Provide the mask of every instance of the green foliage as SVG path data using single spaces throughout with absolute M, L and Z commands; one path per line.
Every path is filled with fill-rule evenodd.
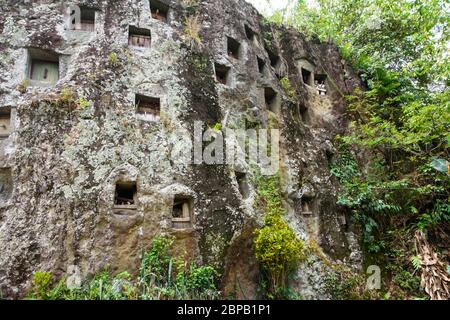
M 327 273 L 324 279 L 324 286 L 327 293 L 331 295 L 332 299 L 339 300 L 372 300 L 389 299 L 389 296 L 384 296 L 382 291 L 372 290 L 367 290 L 366 285 L 367 279 L 364 274 L 341 270 L 339 271 Z
M 108 56 L 108 61 L 111 65 L 115 67 L 116 66 L 120 63 L 119 62 L 118 56 L 116 52 L 111 52 Z
M 408 292 L 416 292 L 420 291 L 420 278 L 414 275 L 407 271 L 403 270 L 402 271 L 396 274 L 394 278 L 394 283 L 396 283 L 399 287 Z
M 421 267 L 421 262 L 419 257 L 418 256 L 415 256 L 411 257 L 411 262 L 413 266 L 415 271 L 419 270 Z
M 29 79 L 25 79 L 18 85 L 17 89 L 20 93 L 24 94 L 26 92 L 29 85 Z
M 47 293 L 49 293 L 53 278 L 52 274 L 49 272 L 36 272 L 33 277 L 33 296 L 37 299 L 47 300 L 48 299 L 50 295 Z
M 73 99 L 74 95 L 71 89 L 67 87 L 65 87 L 61 90 L 60 97 L 63 102 L 71 102 Z
M 255 254 L 267 279 L 265 288 L 267 297 L 271 299 L 282 298 L 286 298 L 287 287 L 290 274 L 305 257 L 304 242 L 298 239 L 295 233 L 283 219 L 285 212 L 282 203 L 282 199 L 280 191 L 280 184 L 279 175 L 268 177 L 261 177 L 257 178 L 258 192 L 258 198 L 255 202 L 260 204 L 265 213 L 264 227 L 255 232 Z
M 180 268 L 177 274 L 176 279 L 176 286 L 178 291 L 187 293 L 191 296 L 197 297 L 201 299 L 206 299 L 217 296 L 217 292 L 216 283 L 218 277 L 218 273 L 213 267 L 209 266 L 198 266 L 194 263 L 192 263 L 190 268 L 187 273 L 183 268 Z
M 158 237 L 153 240 L 152 246 L 149 251 L 144 254 L 142 259 L 140 271 L 140 276 L 143 281 L 148 283 L 152 282 L 158 285 L 171 282 L 170 278 L 171 274 L 169 272 L 173 262 L 172 258 L 169 253 L 169 251 L 174 241 L 174 237 Z
M 212 127 L 209 128 L 215 131 L 221 131 L 222 129 L 222 124 L 218 122 L 219 123 L 215 123 Z
M 318 6 L 311 8 L 301 1 L 291 16 L 290 23 L 323 40 L 332 40 L 339 46 L 342 56 L 356 68 L 364 82 L 366 91 L 356 90 L 347 97 L 349 104 L 348 110 L 352 120 L 348 134 L 339 141 L 347 148 L 341 151 L 332 168 L 332 172 L 342 184 L 343 190 L 339 196 L 339 203 L 351 211 L 355 219 L 361 223 L 366 251 L 384 261 L 393 274 L 393 281 L 404 290 L 418 292 L 407 278 L 407 273 L 412 274 L 410 256 L 414 231 L 418 228 L 430 234 L 435 234 L 447 230 L 449 217 L 450 181 L 445 165 L 450 159 L 448 139 L 450 128 L 449 57 L 447 53 L 449 40 L 449 17 L 448 2 L 441 0 L 401 1 L 373 0 L 366 1 L 352 0 L 318 0 Z M 362 159 L 357 159 L 353 154 L 364 155 Z
M 359 294 L 356 293 L 356 289 L 361 282 L 363 282 L 357 275 L 345 276 L 339 273 L 329 273 L 324 279 L 325 288 L 327 292 L 331 294 L 332 298 L 336 300 L 354 300 L 359 298 Z
M 139 274 L 136 278 L 125 271 L 114 276 L 110 271 L 106 270 L 83 282 L 80 288 L 67 288 L 66 279 L 62 279 L 52 288 L 52 273 L 38 272 L 34 274 L 32 298 L 50 300 L 122 300 L 175 299 L 215 299 L 219 297 L 216 285 L 219 274 L 212 266 L 198 266 L 193 262 L 187 271 L 183 260 L 170 256 L 170 250 L 174 242 L 174 237 L 162 236 L 154 239 L 151 248 L 143 254 Z
M 280 84 L 283 89 L 291 100 L 296 101 L 297 99 L 297 94 L 295 89 L 292 85 L 288 77 L 284 77 L 280 80 Z
M 188 17 L 187 17 L 184 22 L 184 33 L 186 38 L 194 43 L 198 45 L 201 45 L 202 41 L 200 36 L 201 26 L 201 22 L 199 21 L 200 17 L 199 15 L 193 15 Z
M 83 97 L 79 97 L 78 101 L 77 99 L 77 104 L 79 108 L 79 109 L 83 110 L 89 107 L 90 107 L 92 102 Z
M 210 266 L 198 266 L 193 262 L 188 270 L 186 269 L 184 261 L 178 258 L 173 258 L 170 254 L 170 250 L 173 245 L 175 239 L 173 237 L 163 236 L 154 239 L 152 246 L 149 250 L 143 257 L 140 272 L 140 284 L 144 297 L 149 298 L 156 295 L 158 298 L 177 299 L 216 299 L 218 295 L 216 284 L 218 276 L 217 270 Z
M 432 211 L 428 213 L 425 213 L 419 216 L 417 224 L 417 227 L 422 230 L 435 229 L 441 224 L 448 224 L 450 221 L 450 202 L 437 201 Z

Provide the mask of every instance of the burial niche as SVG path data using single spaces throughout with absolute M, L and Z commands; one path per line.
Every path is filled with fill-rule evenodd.
M 268 53 L 271 65 L 274 69 L 278 69 L 280 66 L 281 62 L 280 57 L 276 54 L 269 50 L 267 51 Z
M 304 68 L 301 68 L 301 71 L 303 83 L 304 83 L 311 86 L 313 85 L 313 81 L 312 72 Z
M 191 228 L 192 224 L 192 216 L 193 202 L 191 198 L 180 195 L 176 195 L 174 199 L 172 210 L 172 227 L 175 229 L 186 229 Z
M 29 48 L 28 51 L 29 70 L 28 72 L 29 78 L 32 82 L 32 84 L 43 85 L 45 86 L 55 84 L 59 79 L 59 57 L 56 53 L 39 49 Z
M 83 6 L 81 7 L 80 8 L 80 23 L 79 25 L 75 24 L 75 30 L 78 30 L 92 32 L 95 30 L 95 23 L 96 9 Z
M 163 22 L 167 23 L 168 19 L 169 10 L 169 6 L 166 4 L 160 1 L 155 0 L 151 0 L 150 2 L 150 6 L 151 14 L 152 18 L 160 21 Z
M 249 25 L 245 24 L 244 26 L 245 30 L 245 32 L 247 39 L 253 42 L 256 40 L 256 34 Z
M 115 189 L 114 206 L 114 212 L 117 214 L 124 214 L 132 212 L 137 209 L 137 187 L 136 182 L 130 181 L 120 181 L 116 183 Z
M 265 67 L 266 65 L 265 61 L 261 58 L 257 56 L 257 58 L 258 70 L 260 74 L 264 74 Z
M 267 109 L 274 113 L 278 113 L 280 110 L 280 103 L 278 97 L 278 93 L 270 87 L 265 87 L 264 90 L 264 96 L 265 102 Z
M 230 37 L 227 37 L 227 52 L 229 56 L 235 59 L 240 59 L 241 44 L 236 40 Z
M 221 64 L 215 63 L 215 67 L 216 81 L 225 85 L 229 85 L 228 86 L 231 84 L 231 80 L 230 73 L 231 68 Z
M 153 122 L 159 122 L 160 118 L 161 100 L 157 97 L 152 97 L 136 94 L 135 99 L 136 111 L 138 116 L 141 120 Z
M 150 48 L 151 42 L 151 33 L 150 29 L 138 28 L 134 26 L 129 26 L 129 38 L 128 43 L 130 46 L 144 48 Z
M 0 140 L 2 140 L 6 139 L 10 136 L 11 132 L 11 109 L 9 108 L 0 108 Z

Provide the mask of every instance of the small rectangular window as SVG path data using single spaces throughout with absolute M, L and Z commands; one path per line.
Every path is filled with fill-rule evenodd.
M 264 96 L 267 109 L 274 113 L 278 113 L 280 107 L 278 99 L 278 95 L 276 91 L 269 87 L 265 87 L 267 88 L 264 88 Z
M 181 196 L 175 196 L 172 211 L 172 222 L 173 228 L 178 229 L 189 229 L 192 225 L 192 203 L 191 199 Z
M 276 69 L 277 68 L 279 67 L 281 62 L 280 57 L 271 51 L 270 50 L 266 50 L 268 54 L 270 61 L 272 67 Z
M 136 199 L 137 191 L 136 182 L 116 182 L 116 189 L 114 199 L 114 207 L 124 209 L 136 209 Z
M 43 50 L 32 48 L 28 49 L 29 57 L 29 79 L 34 81 L 36 83 L 48 85 L 55 84 L 59 79 L 59 56 L 55 53 Z
M 155 97 L 151 97 L 140 95 L 136 95 L 135 101 L 136 107 L 136 111 L 140 119 L 145 121 L 158 122 L 160 119 L 160 115 L 161 103 L 160 98 Z
M 128 44 L 131 46 L 145 48 L 150 48 L 151 42 L 151 33 L 149 29 L 138 28 L 130 25 L 129 30 L 129 39 Z
M 151 14 L 152 18 L 163 22 L 167 22 L 168 20 L 169 6 L 166 4 L 162 2 L 155 0 L 150 0 L 150 6 Z
M 308 85 L 312 86 L 313 84 L 312 76 L 312 72 L 304 68 L 301 68 L 302 78 L 303 82 Z
M 244 27 L 245 27 L 245 31 L 247 39 L 251 41 L 255 41 L 256 37 L 256 33 L 253 31 L 249 25 L 245 24 Z
M 227 37 L 227 52 L 229 56 L 235 59 L 239 59 L 240 58 L 240 54 L 241 44 L 236 40 L 230 37 Z
M 0 140 L 2 140 L 8 138 L 11 133 L 11 112 L 10 108 L 0 108 Z
M 75 29 L 78 30 L 93 32 L 95 29 L 95 20 L 96 10 L 92 8 L 84 7 L 80 7 L 80 25 L 75 25 Z
M 221 83 L 225 85 L 230 85 L 230 67 L 216 63 L 215 66 L 215 70 L 216 78 L 217 82 Z
M 259 57 L 257 57 L 257 60 L 259 73 L 263 74 L 264 72 L 265 66 L 266 64 L 264 60 Z

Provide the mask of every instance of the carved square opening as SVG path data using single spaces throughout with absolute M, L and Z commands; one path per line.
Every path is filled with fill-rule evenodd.
M 270 51 L 268 51 L 268 53 L 270 61 L 272 67 L 276 69 L 280 66 L 281 62 L 280 57 L 276 54 Z
M 259 73 L 264 74 L 266 63 L 262 58 L 258 57 L 257 58 L 258 69 Z
M 175 229 L 186 229 L 191 228 L 192 224 L 192 218 L 193 200 L 188 197 L 179 195 L 174 197 L 174 200 L 172 210 L 172 227 Z
M 227 52 L 229 56 L 235 59 L 240 59 L 241 44 L 236 40 L 230 37 L 227 37 Z
M 252 28 L 248 25 L 246 24 L 244 25 L 245 31 L 245 32 L 247 39 L 253 42 L 256 40 L 256 32 L 254 32 Z
M 304 68 L 301 68 L 302 78 L 303 82 L 308 85 L 312 86 L 313 84 L 312 72 Z
M 92 32 L 95 30 L 95 22 L 96 10 L 93 8 L 86 7 L 81 5 L 80 10 L 80 23 L 79 25 L 75 24 L 75 30 L 87 31 Z
M 160 1 L 155 0 L 151 0 L 150 2 L 150 6 L 151 14 L 152 18 L 166 23 L 168 22 L 169 9 L 170 9 L 169 5 L 166 4 Z
M 11 127 L 11 109 L 9 108 L 0 108 L 0 140 L 7 139 L 10 135 L 12 130 Z
M 130 181 L 120 181 L 116 183 L 115 190 L 114 209 L 136 210 L 137 206 L 137 186 L 136 182 Z
M 231 84 L 231 78 L 230 73 L 231 68 L 221 64 L 215 63 L 215 67 L 216 81 L 225 85 L 229 85 L 228 86 Z
M 266 87 L 265 89 L 264 87 L 264 96 L 265 102 L 267 109 L 274 113 L 279 113 L 280 109 L 280 102 L 278 98 L 278 94 L 275 90 L 270 87 Z
M 149 29 L 139 28 L 133 26 L 129 26 L 129 39 L 128 43 L 130 46 L 144 48 L 150 48 L 151 44 L 151 32 Z
M 161 99 L 157 97 L 151 97 L 137 94 L 135 98 L 136 110 L 138 117 L 142 120 L 154 122 L 160 122 Z
M 32 80 L 34 84 L 49 85 L 55 84 L 59 79 L 59 55 L 53 52 L 39 49 L 35 48 L 28 48 L 29 60 L 29 71 L 28 75 L 30 80 Z

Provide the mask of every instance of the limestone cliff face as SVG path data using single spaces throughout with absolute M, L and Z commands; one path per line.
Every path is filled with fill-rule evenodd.
M 84 278 L 108 267 L 114 271 L 137 271 L 140 254 L 157 234 L 174 234 L 177 240 L 176 250 L 187 259 L 214 265 L 222 273 L 222 290 L 239 298 L 255 298 L 260 277 L 252 243 L 254 229 L 262 224 L 263 213 L 255 209 L 255 187 L 252 181 L 258 170 L 248 163 L 226 164 L 192 164 L 175 156 L 184 152 L 193 138 L 195 121 L 203 121 L 204 129 L 222 124 L 222 128 L 280 128 L 280 172 L 288 221 L 301 239 L 316 241 L 330 259 L 357 267 L 362 263 L 351 221 L 336 204 L 338 185 L 330 174 L 329 166 L 335 152 L 332 141 L 346 127 L 344 96 L 360 84 L 358 78 L 340 57 L 334 45 L 306 40 L 302 34 L 268 24 L 252 6 L 241 0 L 157 1 L 150 0 L 40 1 L 0 0 L 0 6 L 0 152 L 0 297 L 20 297 L 29 286 L 33 272 L 41 270 L 63 276 L 76 268 Z M 313 256 L 299 269 L 292 285 L 304 298 L 327 297 L 322 288 L 322 277 L 327 268 L 322 258 Z M 81 20 L 75 22 L 76 10 L 68 9 L 70 4 L 80 7 Z

